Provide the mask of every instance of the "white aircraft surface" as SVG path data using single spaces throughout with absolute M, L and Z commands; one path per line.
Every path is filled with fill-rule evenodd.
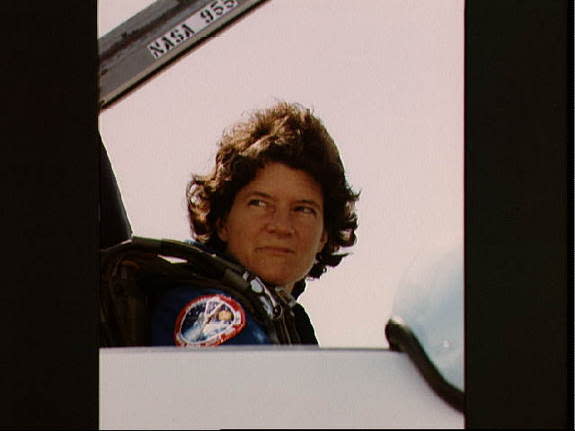
M 464 427 L 464 415 L 443 401 L 427 384 L 405 354 L 382 349 L 323 349 L 315 347 L 222 347 L 214 349 L 157 348 L 138 348 L 102 349 L 100 355 L 100 428 L 105 429 L 167 429 L 270 428 L 329 429 L 384 428 L 447 429 Z

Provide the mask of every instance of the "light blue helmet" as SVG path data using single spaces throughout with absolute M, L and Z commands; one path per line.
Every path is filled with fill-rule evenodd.
M 464 373 L 464 277 L 463 243 L 429 247 L 417 257 L 405 273 L 396 292 L 391 318 L 386 327 L 386 335 L 392 349 L 405 351 L 416 364 L 430 385 L 443 397 L 458 409 L 463 409 Z

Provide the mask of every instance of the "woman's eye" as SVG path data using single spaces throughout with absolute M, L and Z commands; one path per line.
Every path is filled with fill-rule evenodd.
M 263 207 L 266 205 L 265 201 L 264 201 L 260 199 L 252 199 L 248 201 L 248 205 L 251 206 L 259 207 Z
M 295 208 L 295 211 L 305 214 L 316 215 L 317 213 L 317 212 L 313 207 L 303 206 L 299 206 Z

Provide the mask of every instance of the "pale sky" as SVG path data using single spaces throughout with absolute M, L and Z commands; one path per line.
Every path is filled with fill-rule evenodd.
M 111 160 L 135 235 L 183 240 L 190 237 L 185 207 L 185 187 L 192 173 L 206 173 L 213 164 L 217 141 L 223 130 L 253 110 L 269 106 L 279 99 L 312 107 L 338 145 L 352 187 L 362 193 L 357 208 L 359 219 L 358 242 L 338 267 L 329 269 L 319 280 L 311 281 L 300 300 L 310 315 L 321 347 L 388 347 L 383 330 L 392 310 L 395 293 L 415 259 L 436 245 L 463 241 L 463 164 L 464 0 L 416 0 L 270 0 L 190 53 L 100 115 L 100 130 Z M 99 33 L 100 37 L 153 1 L 149 0 L 99 0 Z

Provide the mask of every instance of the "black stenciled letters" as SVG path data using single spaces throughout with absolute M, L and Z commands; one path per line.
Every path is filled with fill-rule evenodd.
M 176 28 L 170 32 L 170 37 L 175 40 L 176 43 L 179 43 L 185 40 L 187 38 L 182 34 L 180 33 L 179 29 Z
M 194 35 L 195 33 L 188 25 L 184 23 L 181 27 L 184 31 L 184 34 L 186 38 L 188 38 Z
M 171 49 L 175 46 L 174 43 L 167 37 L 165 36 L 161 39 L 164 43 L 164 47 L 166 50 L 167 51 Z
M 165 52 L 159 45 L 157 41 L 152 45 L 149 45 L 149 48 L 154 58 L 157 58 L 164 54 Z

